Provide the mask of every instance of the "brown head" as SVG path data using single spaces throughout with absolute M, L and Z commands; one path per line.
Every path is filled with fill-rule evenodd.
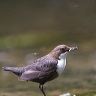
M 79 48 L 75 47 L 70 47 L 66 45 L 60 45 L 56 47 L 49 53 L 51 55 L 57 59 L 59 59 L 59 56 L 64 53 L 67 53 L 72 50 L 77 50 Z

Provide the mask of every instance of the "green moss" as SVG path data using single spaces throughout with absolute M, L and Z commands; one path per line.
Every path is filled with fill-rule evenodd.
M 90 92 L 91 91 L 84 93 L 77 95 L 80 96 L 96 96 L 96 91 L 92 91 Z

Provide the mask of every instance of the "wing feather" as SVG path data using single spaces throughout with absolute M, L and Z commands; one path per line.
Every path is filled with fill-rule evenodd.
M 51 58 L 52 59 L 46 58 L 48 59 L 44 58 L 40 60 L 38 61 L 40 62 L 35 62 L 35 64 L 33 64 L 28 67 L 26 67 L 27 70 L 21 75 L 20 79 L 25 80 L 34 80 L 32 81 L 37 80 L 37 81 L 45 78 L 48 78 L 53 75 L 54 72 L 56 72 L 57 66 L 58 61 L 55 60 Z

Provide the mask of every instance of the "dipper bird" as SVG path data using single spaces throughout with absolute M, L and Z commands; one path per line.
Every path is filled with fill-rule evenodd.
M 26 81 L 31 81 L 39 83 L 39 87 L 43 94 L 43 96 L 46 96 L 45 91 L 44 93 L 43 85 L 47 82 L 52 80 L 59 76 L 63 71 L 66 65 L 66 58 L 67 54 L 69 51 L 77 49 L 77 47 L 70 47 L 66 45 L 60 45 L 55 48 L 48 54 L 38 59 L 37 59 L 34 61 L 29 65 L 21 67 L 3 67 L 4 72 L 5 71 L 9 71 L 12 72 L 18 76 L 19 76 L 20 79 Z

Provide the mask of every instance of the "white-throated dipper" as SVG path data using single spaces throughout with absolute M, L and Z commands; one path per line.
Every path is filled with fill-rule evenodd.
M 66 65 L 66 59 L 67 53 L 71 51 L 71 50 L 75 50 L 78 48 L 76 47 L 70 47 L 66 45 L 60 45 L 56 47 L 50 52 L 50 53 L 40 58 L 39 58 L 32 62 L 32 64 L 26 66 L 20 67 L 3 67 L 4 72 L 5 71 L 8 71 L 12 72 L 18 76 L 20 76 L 18 77 L 22 80 L 29 81 L 31 81 L 39 83 L 39 87 L 42 92 L 44 96 L 46 96 L 45 92 L 44 91 L 43 86 L 45 83 L 54 79 L 57 77 L 63 72 Z

